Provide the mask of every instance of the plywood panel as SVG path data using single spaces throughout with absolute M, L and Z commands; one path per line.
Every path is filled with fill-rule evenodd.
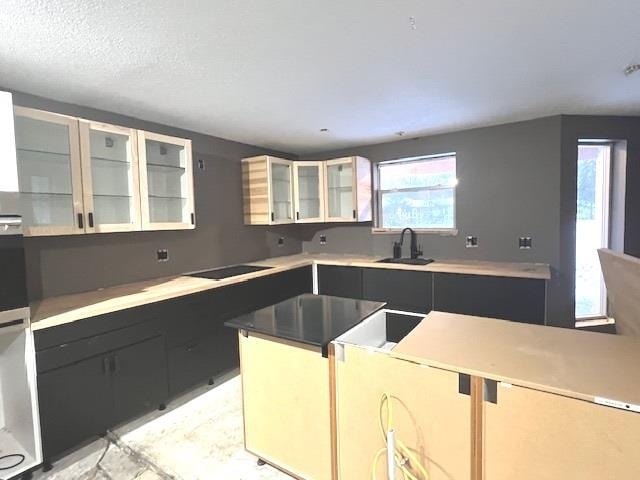
M 243 204 L 244 224 L 270 224 L 269 194 L 268 179 L 268 156 L 261 156 L 248 159 L 243 159 L 242 164 Z
M 637 451 L 640 444 L 640 414 L 597 405 L 583 401 L 514 386 L 506 387 L 498 385 L 498 404 L 484 402 L 484 478 L 491 480 L 567 480 L 571 479 L 590 480 L 637 480 L 640 474 L 640 456 Z
M 415 452 L 428 470 L 431 480 L 466 480 L 470 479 L 471 447 L 471 404 L 469 396 L 458 393 L 458 374 L 451 372 L 396 359 L 384 353 L 369 351 L 365 348 L 347 345 L 344 352 L 344 360 L 336 359 L 337 430 L 339 479 L 347 480 L 371 478 L 370 469 L 375 455 L 384 445 L 379 420 L 381 395 L 385 392 L 393 396 L 393 426 L 399 439 Z M 386 478 L 385 459 L 381 458 L 377 470 L 378 478 Z
M 607 296 L 611 303 L 616 324 L 617 333 L 624 335 L 640 336 L 640 259 L 629 255 L 617 253 L 607 249 L 600 249 L 598 252 L 607 289 Z
M 331 480 L 331 440 L 329 360 L 322 357 L 320 349 L 250 332 L 249 337 L 239 336 L 245 430 L 245 446 L 247 450 L 265 460 L 301 478 L 312 480 Z
M 605 397 L 622 402 L 640 405 L 640 386 L 637 381 L 630 381 L 638 376 L 637 369 L 640 364 L 640 338 L 620 336 L 535 325 L 463 315 L 439 312 L 432 312 L 394 348 L 392 355 L 402 358 L 458 371 L 485 378 L 490 378 L 540 390 L 591 401 L 596 397 Z

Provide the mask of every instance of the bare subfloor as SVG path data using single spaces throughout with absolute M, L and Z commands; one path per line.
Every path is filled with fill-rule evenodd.
M 218 480 L 291 480 L 291 477 L 268 465 L 258 466 L 255 457 L 244 451 L 240 378 L 237 372 L 216 380 L 216 386 L 200 388 L 171 403 L 165 412 L 154 412 L 109 432 L 106 436 L 56 462 L 53 469 L 47 473 L 37 472 L 34 476 L 34 480 Z

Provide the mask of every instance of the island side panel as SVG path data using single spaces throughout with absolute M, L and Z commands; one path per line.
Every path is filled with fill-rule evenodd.
M 319 348 L 250 332 L 246 338 L 240 331 L 239 336 L 245 436 L 245 447 L 248 451 L 275 466 L 300 478 L 318 480 L 331 480 L 332 476 L 329 363 L 328 359 L 323 357 Z
M 371 477 L 370 469 L 376 455 L 385 445 L 380 424 L 381 399 L 383 392 L 393 396 L 393 427 L 396 432 L 396 439 L 401 441 L 416 454 L 429 473 L 431 480 L 469 480 L 471 473 L 471 399 L 469 395 L 459 392 L 459 377 L 457 373 L 394 358 L 386 353 L 371 351 L 363 347 L 345 345 L 344 357 L 335 359 L 336 375 L 338 469 L 340 480 L 366 479 Z M 386 478 L 386 455 L 381 455 L 376 471 L 376 478 Z M 387 426 L 386 407 L 382 407 L 383 419 Z
M 640 457 L 638 453 L 640 442 L 640 413 L 599 405 L 585 401 L 517 386 L 499 383 L 497 389 L 497 403 L 484 402 L 484 444 L 483 448 L 484 478 L 492 480 L 546 480 L 569 479 L 594 480 L 610 479 L 623 480 L 637 480 L 640 473 Z

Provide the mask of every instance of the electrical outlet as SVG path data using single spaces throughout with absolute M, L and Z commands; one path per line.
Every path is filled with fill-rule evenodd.
M 157 258 L 158 262 L 167 262 L 169 258 L 168 251 L 167 249 L 158 249 L 157 252 Z
M 278 240 L 278 246 L 283 246 L 285 241 L 284 237 L 279 237 Z
M 205 163 L 204 159 L 199 159 L 198 158 L 197 163 L 199 170 L 204 171 L 205 169 Z
M 327 242 L 327 240 L 326 235 L 320 235 L 320 243 L 321 245 L 325 245 Z
M 519 248 L 522 249 L 531 249 L 532 247 L 532 237 L 519 237 L 518 242 Z
M 467 236 L 465 242 L 466 249 L 467 248 L 477 248 L 478 246 L 478 237 L 476 236 Z

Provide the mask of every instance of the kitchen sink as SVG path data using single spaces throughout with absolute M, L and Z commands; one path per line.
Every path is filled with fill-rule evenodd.
M 420 265 L 426 265 L 430 263 L 434 262 L 434 260 L 429 258 L 418 258 L 414 259 L 410 258 L 384 258 L 386 259 L 379 260 L 375 263 L 392 263 L 397 264 Z
M 273 267 L 269 267 L 248 265 L 234 265 L 236 266 L 223 267 L 206 271 L 189 274 L 188 276 L 218 280 L 231 277 L 268 269 Z

